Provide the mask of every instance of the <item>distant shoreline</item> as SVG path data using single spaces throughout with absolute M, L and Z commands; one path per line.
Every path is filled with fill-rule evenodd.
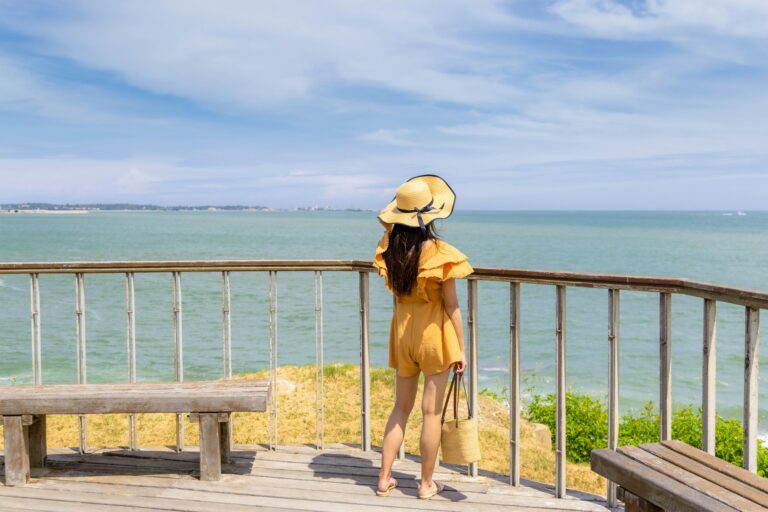
M 25 202 L 23 203 L 0 203 L 0 214 L 55 214 L 59 213 L 72 214 L 91 212 L 217 212 L 225 211 L 256 212 L 377 212 L 377 210 L 369 208 L 334 207 L 330 205 L 321 206 L 272 207 L 260 205 L 178 205 L 164 206 L 153 204 L 111 203 L 62 203 Z M 463 209 L 462 212 L 487 213 L 512 212 L 520 214 L 555 214 L 568 213 L 591 214 L 637 214 L 666 214 L 670 213 L 691 214 L 718 214 L 728 217 L 745 217 L 753 213 L 767 213 L 768 209 L 751 209 L 734 208 L 730 209 L 696 210 L 681 209 L 677 210 L 633 209 L 620 210 L 610 209 L 575 210 L 567 209 Z
M 0 210 L 0 214 L 13 215 L 40 214 L 62 214 L 66 215 L 71 214 L 85 214 L 89 213 L 89 210 L 80 209 L 64 210 L 35 209 L 34 209 L 15 209 L 11 210 Z
M 168 211 L 189 212 L 217 212 L 221 211 L 256 212 L 361 212 L 369 212 L 374 211 L 369 209 L 349 208 L 334 208 L 330 206 L 320 207 L 315 206 L 288 208 L 275 208 L 264 206 L 231 205 L 225 206 L 202 205 L 198 206 L 171 206 L 123 204 L 69 204 L 33 203 L 13 203 L 11 204 L 0 204 L 0 214 L 79 214 L 93 212 L 164 212 Z

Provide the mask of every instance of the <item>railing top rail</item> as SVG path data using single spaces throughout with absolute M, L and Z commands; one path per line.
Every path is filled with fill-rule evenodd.
M 140 273 L 163 272 L 199 272 L 222 271 L 264 271 L 271 270 L 294 271 L 356 271 L 368 271 L 372 269 L 370 261 L 350 260 L 190 260 L 170 261 L 92 261 L 70 262 L 16 262 L 0 263 L 0 274 L 39 273 L 116 273 L 133 272 Z
M 476 267 L 470 279 L 595 288 L 608 288 L 626 290 L 678 293 L 706 298 L 768 310 L 768 293 L 759 291 L 726 286 L 676 277 L 648 276 L 507 268 Z M 361 260 L 188 260 L 184 261 L 100 261 L 78 262 L 12 262 L 0 263 L 0 274 L 61 273 L 123 273 L 241 271 L 372 271 L 371 261 Z

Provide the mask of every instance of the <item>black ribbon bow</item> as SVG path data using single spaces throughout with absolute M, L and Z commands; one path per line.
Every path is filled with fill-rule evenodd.
M 418 222 L 422 233 L 426 233 L 426 227 L 423 221 L 422 214 L 431 211 L 435 210 L 442 209 L 442 206 L 438 208 L 433 207 L 434 197 L 429 203 L 425 206 L 421 208 L 416 208 L 408 210 L 404 210 L 396 207 L 396 209 L 402 213 L 416 213 Z

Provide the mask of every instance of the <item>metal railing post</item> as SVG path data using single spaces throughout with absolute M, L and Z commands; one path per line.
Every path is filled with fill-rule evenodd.
M 230 272 L 225 270 L 222 274 L 222 342 L 223 364 L 223 371 L 224 377 L 228 379 L 232 377 L 232 362 L 231 339 L 231 295 Z
M 716 362 L 717 358 L 716 349 L 716 301 L 705 298 L 703 316 L 703 345 L 702 368 L 702 450 L 712 455 L 715 454 L 716 402 Z
M 615 451 L 618 447 L 619 425 L 619 390 L 620 368 L 620 291 L 615 289 L 608 289 L 608 338 L 609 350 L 608 373 L 608 434 L 607 447 Z M 616 506 L 617 496 L 617 488 L 615 483 L 609 481 L 607 485 L 607 500 L 609 508 Z
M 270 450 L 276 450 L 278 442 L 278 381 L 277 377 L 278 371 L 278 279 L 276 271 L 269 271 L 269 290 L 268 294 L 269 304 L 269 355 L 271 390 L 271 403 L 269 409 L 269 426 Z
M 323 297 L 323 276 L 322 271 L 315 271 L 314 274 L 314 311 L 315 325 L 316 373 L 315 378 L 316 404 L 316 449 L 320 450 L 324 450 L 324 433 L 325 429 L 324 414 L 324 352 Z
M 231 338 L 231 294 L 230 271 L 224 271 L 221 273 L 222 281 L 222 341 L 223 363 L 223 374 L 226 379 L 232 379 L 232 361 Z M 227 441 L 229 445 L 226 449 L 231 451 L 234 443 L 233 432 L 233 415 L 229 413 L 227 424 Z
M 468 356 L 469 396 L 468 398 L 470 414 L 479 424 L 478 391 L 478 372 L 479 368 L 478 353 L 478 334 L 477 327 L 478 305 L 478 281 L 470 278 L 467 282 L 468 302 L 468 317 L 467 321 L 469 334 L 468 339 Z M 478 462 L 473 462 L 468 465 L 468 474 L 472 477 L 478 477 Z
M 510 450 L 510 484 L 516 487 L 520 486 L 520 283 L 512 282 L 510 286 L 510 309 L 509 328 L 510 332 L 509 351 L 509 398 L 510 430 L 509 434 Z
M 556 415 L 556 476 L 555 485 L 557 498 L 564 498 L 566 494 L 566 287 L 559 284 L 556 288 Z
M 31 335 L 32 384 L 41 384 L 42 380 L 41 327 L 40 306 L 39 277 L 39 273 L 30 273 L 30 313 Z
M 671 359 L 672 355 L 671 346 L 671 331 L 672 301 L 671 294 L 666 292 L 660 294 L 660 367 L 660 438 L 662 441 L 671 439 L 672 425 L 672 406 L 671 383 Z
M 758 423 L 758 389 L 759 381 L 758 377 L 759 339 L 759 309 L 749 307 L 745 309 L 745 339 L 744 372 L 743 447 L 743 467 L 753 473 L 757 473 L 757 445 Z
M 86 332 L 85 301 L 84 273 L 75 273 L 75 280 L 76 304 L 76 336 L 77 380 L 78 384 L 87 384 L 87 355 Z M 80 453 L 85 453 L 87 450 L 87 442 L 88 438 L 87 427 L 87 417 L 79 414 L 78 419 L 79 449 Z
M 180 272 L 173 272 L 172 277 L 172 293 L 173 333 L 174 355 L 174 366 L 175 380 L 181 383 L 184 379 L 183 368 L 183 313 L 182 280 Z M 185 434 L 183 414 L 176 414 L 176 427 L 175 431 L 176 439 L 176 451 L 180 452 L 184 450 Z
M 133 272 L 127 272 L 125 276 L 126 322 L 126 337 L 127 359 L 129 383 L 136 383 L 136 349 L 135 326 L 135 277 Z M 137 419 L 135 414 L 128 414 L 129 450 L 136 450 L 138 445 L 137 436 Z
M 363 451 L 370 451 L 371 445 L 370 404 L 370 373 L 369 350 L 369 276 L 368 272 L 359 272 L 360 317 L 360 367 L 361 389 L 361 447 Z

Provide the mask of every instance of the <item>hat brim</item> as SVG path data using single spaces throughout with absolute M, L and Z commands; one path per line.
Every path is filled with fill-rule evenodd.
M 437 219 L 441 219 L 449 217 L 453 212 L 456 197 L 454 192 L 444 179 L 435 175 L 420 175 L 407 180 L 409 181 L 418 180 L 422 181 L 428 186 L 433 198 L 433 206 L 435 210 L 422 213 L 421 216 L 424 223 L 426 225 Z M 402 212 L 397 207 L 396 198 L 394 198 L 385 208 L 381 210 L 378 217 L 381 222 L 388 224 L 399 224 L 411 227 L 419 227 L 418 217 L 415 212 Z

